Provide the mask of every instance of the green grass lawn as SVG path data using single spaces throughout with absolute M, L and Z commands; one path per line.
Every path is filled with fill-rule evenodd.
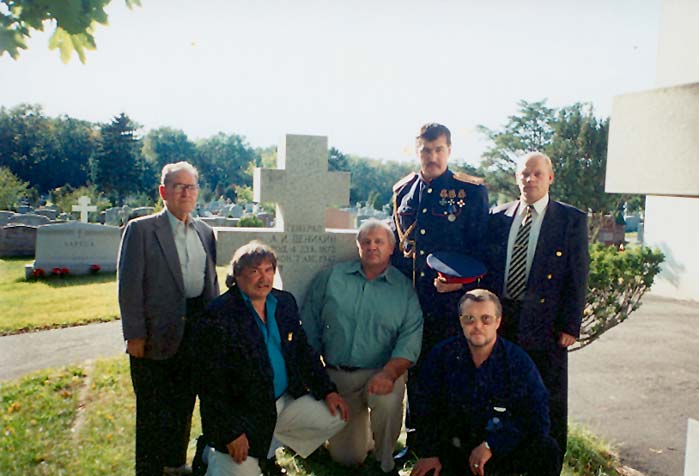
M 135 403 L 130 380 L 127 357 L 121 356 L 115 358 L 99 360 L 92 364 L 40 371 L 11 382 L 0 382 L 0 474 L 4 476 L 63 475 L 78 476 L 124 475 L 133 474 L 133 459 Z M 617 476 L 618 460 L 607 446 L 581 428 L 574 426 L 569 437 L 569 448 L 564 476 Z M 322 447 L 306 461 L 285 452 L 278 457 L 290 476 L 377 476 L 381 473 L 373 464 L 361 469 L 340 467 L 331 461 Z M 189 460 L 193 457 L 194 439 L 201 429 L 197 410 L 195 410 Z M 409 466 L 405 467 L 403 475 L 409 474 Z
M 26 258 L 2 258 L 0 264 L 0 335 L 5 335 L 61 327 L 81 325 L 89 323 L 111 321 L 119 318 L 116 279 L 115 273 L 100 273 L 92 275 L 57 277 L 51 276 L 36 280 L 24 280 L 24 267 L 30 260 Z M 224 288 L 226 267 L 217 267 L 221 287 Z

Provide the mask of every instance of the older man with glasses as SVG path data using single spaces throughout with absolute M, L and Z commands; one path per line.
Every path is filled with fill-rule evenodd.
M 462 335 L 450 338 L 437 345 L 427 357 L 419 375 L 418 392 L 415 403 L 419 408 L 417 448 L 421 457 L 414 466 L 411 476 L 439 476 L 472 474 L 482 476 L 498 471 L 526 472 L 531 475 L 544 476 L 558 474 L 560 454 L 556 441 L 549 435 L 548 394 L 533 362 L 523 350 L 497 335 L 502 316 L 501 305 L 496 295 L 483 289 L 475 289 L 463 295 L 458 306 Z

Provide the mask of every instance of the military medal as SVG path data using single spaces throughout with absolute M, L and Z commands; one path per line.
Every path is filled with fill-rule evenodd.
M 456 216 L 452 213 L 450 213 L 447 218 L 449 220 L 447 221 L 454 222 L 456 220 Z

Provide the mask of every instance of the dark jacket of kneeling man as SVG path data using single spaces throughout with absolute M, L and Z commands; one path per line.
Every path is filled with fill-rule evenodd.
M 459 450 L 465 453 L 466 459 L 473 448 L 485 440 L 489 445 L 494 457 L 506 456 L 522 443 L 535 437 L 548 435 L 550 426 L 548 410 L 548 393 L 534 364 L 522 349 L 503 338 L 498 338 L 488 359 L 478 368 L 474 365 L 466 338 L 462 335 L 448 339 L 437 345 L 427 357 L 419 376 L 419 396 L 416 403 L 425 417 L 419 422 L 418 453 L 422 457 L 438 456 L 441 460 Z
M 195 386 L 199 396 L 204 437 L 209 445 L 222 452 L 227 453 L 226 445 L 245 432 L 249 442 L 249 456 L 266 459 L 277 418 L 272 368 L 262 333 L 238 287 L 235 285 L 211 303 L 205 316 L 194 326 L 193 353 L 195 364 Z M 288 378 L 287 393 L 295 399 L 309 393 L 321 401 L 327 394 L 337 390 L 330 380 L 318 355 L 308 343 L 301 325 L 296 300 L 289 292 L 274 289 L 270 292 L 277 300 L 275 316 Z

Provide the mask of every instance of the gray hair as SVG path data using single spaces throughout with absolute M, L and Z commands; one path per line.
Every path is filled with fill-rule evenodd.
M 369 232 L 376 229 L 383 229 L 386 233 L 391 247 L 394 247 L 396 242 L 395 237 L 393 231 L 388 224 L 384 221 L 379 220 L 374 218 L 370 218 L 363 222 L 359 228 L 357 233 L 356 238 L 357 243 L 359 243 L 364 235 Z
M 167 185 L 171 178 L 171 176 L 181 171 L 186 171 L 193 175 L 196 181 L 198 181 L 199 175 L 197 170 L 194 166 L 184 160 L 179 162 L 166 164 L 163 168 L 161 174 L 161 185 Z
M 235 277 L 239 275 L 246 267 L 254 267 L 258 266 L 264 261 L 270 261 L 276 272 L 277 264 L 277 259 L 276 252 L 268 245 L 256 240 L 254 240 L 237 249 L 234 254 L 230 263 L 225 283 L 228 288 L 232 287 L 235 281 Z
M 502 317 L 502 305 L 496 294 L 484 289 L 475 289 L 467 292 L 459 299 L 458 309 L 460 315 L 462 312 L 462 307 L 466 306 L 470 302 L 481 302 L 488 301 L 494 303 L 496 310 L 496 317 Z

